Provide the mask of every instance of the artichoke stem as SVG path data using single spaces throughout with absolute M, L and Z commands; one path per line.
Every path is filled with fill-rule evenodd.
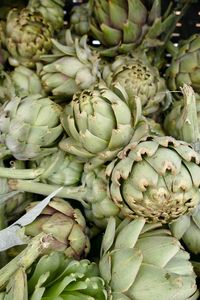
M 48 249 L 50 249 L 53 244 L 54 240 L 52 236 L 53 235 L 43 233 L 39 234 L 35 237 L 35 239 L 34 237 L 25 249 L 18 255 L 0 270 L 0 290 L 3 290 L 11 276 L 21 267 L 25 269 L 25 270 L 32 265 L 33 262 Z
M 45 170 L 41 168 L 35 169 L 20 169 L 8 168 L 0 167 L 0 177 L 6 178 L 21 179 L 34 179 L 41 175 Z
M 30 180 L 18 180 L 10 179 L 8 182 L 9 186 L 12 190 L 25 191 L 23 192 L 35 193 L 47 196 L 49 195 L 56 190 L 62 186 L 41 183 Z M 89 208 L 88 204 L 84 201 L 86 190 L 87 189 L 82 186 L 77 186 L 79 187 L 63 187 L 62 190 L 57 193 L 57 197 L 61 197 L 67 199 L 71 199 L 79 201 L 85 208 Z

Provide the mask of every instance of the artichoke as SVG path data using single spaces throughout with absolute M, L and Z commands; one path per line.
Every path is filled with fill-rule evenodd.
M 110 193 L 113 200 L 119 207 L 123 215 L 133 218 L 140 216 L 144 217 L 149 222 L 157 222 L 168 223 L 182 215 L 190 212 L 199 203 L 200 167 L 200 158 L 190 145 L 182 141 L 175 140 L 174 138 L 165 136 L 145 136 L 139 140 L 136 139 L 129 144 L 107 168 L 107 173 L 110 179 Z
M 191 36 L 188 40 L 182 41 L 179 44 L 178 48 L 171 45 L 169 50 L 173 56 L 172 62 L 166 72 L 166 78 L 169 89 L 173 91 L 178 91 L 180 87 L 183 87 L 183 84 L 187 84 L 192 86 L 192 87 L 196 93 L 200 93 L 200 70 L 199 66 L 200 62 L 200 35 L 196 34 Z M 174 94 L 179 97 L 178 93 Z
M 102 53 L 108 56 L 115 56 L 117 52 L 124 53 L 128 53 L 139 46 L 143 48 L 152 47 L 156 47 L 162 43 L 157 39 L 163 31 L 167 30 L 171 24 L 170 20 L 171 18 L 170 14 L 165 20 L 161 20 L 161 1 L 157 0 L 151 1 L 152 5 L 148 5 L 150 1 L 136 0 L 123 0 L 125 1 L 118 0 L 114 1 L 102 0 L 91 0 L 92 15 L 90 19 L 90 28 L 95 38 L 97 38 L 104 46 Z
M 7 17 L 5 32 L 5 42 L 8 52 L 10 53 L 9 62 L 12 66 L 18 66 L 21 64 L 32 69 L 35 65 L 40 59 L 41 55 L 49 52 L 52 46 L 51 37 L 52 39 L 53 31 L 52 26 L 45 20 L 39 12 L 32 12 L 26 8 L 21 10 L 16 9 L 12 9 L 9 13 Z
M 41 57 L 45 61 L 49 63 L 44 66 L 41 72 L 41 79 L 44 87 L 48 92 L 52 92 L 53 95 L 71 97 L 74 93 L 90 87 L 98 81 L 100 76 L 99 67 L 99 60 L 98 56 L 95 52 L 91 50 L 87 44 L 87 35 L 80 38 L 76 37 L 74 40 L 70 31 L 71 30 L 67 30 L 65 35 L 66 37 L 66 41 L 65 45 L 61 44 L 57 41 L 53 39 L 52 42 L 55 48 L 53 54 L 48 55 Z
M 109 299 L 144 300 L 156 299 L 163 300 L 169 300 L 173 299 L 180 300 L 198 299 L 199 292 L 198 292 L 195 280 L 196 276 L 193 270 L 192 264 L 189 261 L 189 254 L 184 250 L 179 242 L 176 238 L 172 237 L 169 231 L 165 229 L 159 228 L 159 224 L 149 225 L 145 225 L 145 221 L 142 217 L 133 221 L 125 220 L 116 228 L 115 220 L 111 218 L 105 233 L 102 244 L 102 255 L 100 259 L 99 267 L 101 276 L 105 281 L 108 291 Z
M 75 94 L 70 104 L 66 105 L 61 117 L 61 122 L 69 137 L 61 141 L 59 145 L 61 149 L 70 153 L 78 156 L 86 160 L 90 160 L 91 164 L 99 164 L 112 159 L 129 142 L 133 134 L 135 124 L 140 116 L 140 103 L 138 98 L 135 107 L 135 111 L 131 111 L 128 105 L 129 98 L 125 90 L 120 85 L 116 85 L 113 91 L 104 85 L 96 85 L 93 90 L 85 90 L 80 93 Z
M 58 139 L 62 132 L 62 127 L 59 120 L 61 112 L 60 106 L 56 104 L 48 98 L 43 98 L 39 95 L 34 95 L 21 99 L 16 97 L 8 103 L 5 103 L 0 112 L 0 120 L 1 140 L 6 146 L 12 155 L 17 159 L 22 160 L 35 159 L 57 151 L 57 147 L 51 147 L 56 140 Z
M 45 93 L 42 87 L 40 79 L 36 72 L 35 72 L 32 70 L 23 66 L 18 66 L 20 67 L 16 67 L 10 74 L 12 81 L 16 90 L 16 94 L 21 97 L 37 94 L 45 95 Z
M 170 229 L 172 233 L 177 239 L 181 240 L 190 252 L 196 254 L 200 254 L 200 206 L 198 205 L 194 211 L 192 211 L 190 215 L 184 215 L 179 218 L 175 221 L 169 224 Z
M 104 68 L 103 73 L 103 77 L 106 82 L 108 86 L 118 83 L 122 85 L 125 89 L 129 96 L 130 106 L 135 105 L 135 98 L 139 97 L 141 101 L 143 110 L 142 111 L 143 115 L 148 115 L 156 112 L 165 103 L 166 91 L 166 87 L 164 79 L 160 77 L 158 70 L 156 67 L 151 66 L 145 58 L 125 56 L 117 56 L 113 63 L 107 64 Z
M 44 170 L 38 179 L 42 182 L 46 182 L 52 184 L 56 184 L 66 186 L 72 186 L 76 185 L 80 182 L 83 170 L 83 166 L 84 164 L 83 162 L 79 160 L 74 156 L 66 153 L 61 150 L 58 150 L 57 152 L 47 156 L 35 162 L 30 162 L 30 165 Z
M 38 94 L 45 95 L 44 89 L 42 87 L 40 79 L 36 72 L 32 70 L 21 65 L 20 66 L 15 68 L 12 72 L 8 73 L 2 73 L 3 81 L 0 87 L 0 97 L 3 100 L 7 99 L 10 100 L 16 95 L 20 97 L 23 97 L 31 95 Z
M 47 22 L 51 24 L 55 31 L 58 31 L 63 27 L 64 23 L 64 0 L 29 0 L 27 7 L 30 11 L 35 12 L 40 12 L 41 14 Z
M 85 259 L 79 261 L 69 258 L 64 257 L 62 253 L 54 252 L 49 255 L 42 256 L 36 264 L 32 265 L 31 270 L 28 275 L 28 291 L 30 299 L 47 299 L 51 300 L 58 299 L 75 299 L 102 300 L 106 300 L 107 296 L 103 279 L 99 275 L 99 271 L 97 266 L 95 263 Z
M 89 2 L 87 3 L 82 3 L 73 7 L 71 11 L 70 18 L 70 27 L 71 31 L 78 35 L 82 36 L 83 35 L 88 34 L 89 30 L 90 30 L 89 19 L 92 12 L 90 7 L 90 3 Z
M 58 198 L 54 198 L 45 208 L 39 216 L 30 224 L 25 226 L 25 234 L 30 237 L 33 237 L 38 235 L 42 232 L 46 234 L 52 234 L 54 238 L 54 249 L 62 252 L 69 257 L 73 257 L 77 258 L 84 257 L 88 254 L 90 247 L 90 243 L 87 234 L 86 222 L 80 210 L 79 209 L 75 209 L 67 202 L 62 199 Z M 31 202 L 27 209 L 28 210 L 34 207 L 38 202 Z

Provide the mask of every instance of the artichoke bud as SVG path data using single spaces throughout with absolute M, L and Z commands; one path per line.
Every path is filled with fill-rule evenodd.
M 79 185 L 83 170 L 84 162 L 81 161 L 74 156 L 64 152 L 65 151 L 59 150 L 57 152 L 47 156 L 41 159 L 34 162 L 30 162 L 30 166 L 34 166 L 34 167 L 43 169 L 45 171 L 39 176 L 40 181 L 63 186 L 70 186 Z
M 71 103 L 66 106 L 61 116 L 61 122 L 69 137 L 61 141 L 59 145 L 62 150 L 78 156 L 90 162 L 92 166 L 96 166 L 112 159 L 130 140 L 134 131 L 134 126 L 140 118 L 140 103 L 135 107 L 134 116 L 128 104 L 129 100 L 129 97 L 123 87 L 117 84 L 113 90 L 110 89 L 104 85 L 99 84 L 92 90 L 85 90 L 80 93 L 75 94 Z
M 99 55 L 95 52 L 91 50 L 87 43 L 87 36 L 77 37 L 73 38 L 70 30 L 67 30 L 65 36 L 65 45 L 61 44 L 56 40 L 52 39 L 53 46 L 54 46 L 52 55 L 45 55 L 41 58 L 48 63 L 43 68 L 41 72 L 41 78 L 44 88 L 49 92 L 56 96 L 72 97 L 74 93 L 89 88 L 93 85 L 98 81 L 100 77 L 99 62 Z
M 90 29 L 93 36 L 100 41 L 102 45 L 101 53 L 102 55 L 111 57 L 115 56 L 119 53 L 129 53 L 136 49 L 146 49 L 161 45 L 163 43 L 159 39 L 162 33 L 168 30 L 166 23 L 171 25 L 171 19 L 173 15 L 169 14 L 163 18 L 161 14 L 161 7 L 160 0 L 151 1 L 135 0 L 127 0 L 123 1 L 119 0 L 113 2 L 97 0 L 90 1 L 92 13 L 90 19 Z
M 47 1 L 41 0 L 29 0 L 27 7 L 30 11 L 35 12 L 40 12 L 43 17 L 47 22 L 51 24 L 55 31 L 58 31 L 63 27 L 64 23 L 64 0 L 45 0 Z
M 120 299 L 136 299 L 140 300 L 159 299 L 173 299 L 173 297 L 183 300 L 192 298 L 197 300 L 199 294 L 196 283 L 196 277 L 192 265 L 189 260 L 189 254 L 182 247 L 178 240 L 170 235 L 170 231 L 165 229 L 160 228 L 158 223 L 153 225 L 145 224 L 144 218 L 139 218 L 133 221 L 126 219 L 117 227 L 114 219 L 110 217 L 103 239 L 101 250 L 102 254 L 100 260 L 99 266 L 101 277 L 105 280 L 110 294 L 113 298 Z
M 32 12 L 26 8 L 20 10 L 16 9 L 12 9 L 8 14 L 6 23 L 5 28 L 5 42 L 7 49 L 10 54 L 9 63 L 15 67 L 21 64 L 25 66 L 30 68 L 34 68 L 36 64 L 40 59 L 40 56 L 49 52 L 52 46 L 51 40 L 53 33 L 53 29 L 51 25 L 47 23 L 39 12 Z
M 7 103 L 1 108 L 0 117 L 0 122 L 1 138 L 3 142 L 16 159 L 23 160 L 36 159 L 50 154 L 58 150 L 53 145 L 60 136 L 63 130 L 60 121 L 61 107 L 48 98 L 43 98 L 39 95 L 31 95 L 22 99 L 16 97 Z
M 159 73 L 157 68 L 150 65 L 146 58 L 141 58 L 138 56 L 133 57 L 125 56 L 117 56 L 114 62 L 109 65 L 105 65 L 103 72 L 103 77 L 106 82 L 109 86 L 118 83 L 124 87 L 129 96 L 129 102 L 130 107 L 134 107 L 134 106 L 138 96 L 141 100 L 142 108 L 142 112 L 145 116 L 153 114 L 158 111 L 164 106 L 167 99 L 167 92 L 165 83 L 164 79 L 160 77 Z
M 166 79 L 169 89 L 173 91 L 178 91 L 174 94 L 178 98 L 180 98 L 180 88 L 185 84 L 189 85 L 193 88 L 195 93 L 200 94 L 200 71 L 199 67 L 200 59 L 200 34 L 193 34 L 190 38 L 186 40 L 180 41 L 179 45 L 176 49 L 175 53 L 172 53 L 173 58 L 171 63 L 169 67 L 166 72 Z
M 75 209 L 66 201 L 62 199 L 58 198 L 54 198 L 45 208 L 37 218 L 30 224 L 25 226 L 25 234 L 28 236 L 33 237 L 37 235 L 42 232 L 48 234 L 52 234 L 54 239 L 53 250 L 64 252 L 66 256 L 78 258 L 85 257 L 88 253 L 90 249 L 90 244 L 89 239 L 87 235 L 87 229 L 85 220 L 80 210 L 79 209 Z M 28 210 L 34 207 L 38 202 L 33 202 L 27 207 L 27 211 Z
M 198 153 L 194 151 L 190 145 L 182 141 L 175 140 L 174 138 L 165 136 L 146 136 L 137 141 L 132 142 L 120 152 L 117 159 L 110 164 L 107 169 L 107 175 L 111 178 L 110 185 L 110 191 L 111 197 L 116 205 L 118 205 L 123 215 L 133 218 L 140 216 L 144 217 L 148 222 L 153 223 L 159 222 L 168 223 L 182 215 L 188 213 L 195 208 L 199 201 L 200 169 L 200 158 Z

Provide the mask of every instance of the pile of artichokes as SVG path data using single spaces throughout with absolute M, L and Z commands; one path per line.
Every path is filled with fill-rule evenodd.
M 0 6 L 0 299 L 5 300 L 53 300 L 57 299 L 84 300 L 199 300 L 200 254 L 200 36 L 197 32 L 175 46 L 171 37 L 177 24 L 194 1 L 175 1 L 164 8 L 161 0 L 92 0 L 84 1 L 46 0 L 1 1 Z

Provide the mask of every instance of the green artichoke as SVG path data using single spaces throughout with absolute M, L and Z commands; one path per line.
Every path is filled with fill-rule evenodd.
M 173 91 L 179 91 L 179 87 L 183 87 L 183 84 L 187 84 L 192 86 L 192 87 L 196 93 L 200 93 L 200 70 L 199 66 L 200 62 L 200 35 L 196 34 L 191 36 L 188 40 L 182 41 L 180 42 L 178 47 L 172 47 L 169 49 L 173 56 L 172 62 L 166 72 L 166 78 L 169 89 Z M 178 97 L 179 93 L 174 94 Z
M 102 255 L 100 259 L 99 267 L 101 276 L 107 285 L 108 295 L 108 299 L 125 300 L 148 300 L 152 299 L 167 300 L 173 299 L 180 300 L 198 299 L 199 294 L 195 280 L 196 276 L 193 270 L 192 264 L 189 261 L 189 255 L 182 247 L 178 240 L 170 235 L 170 231 L 165 229 L 159 228 L 159 224 L 149 225 L 145 225 L 145 221 L 142 217 L 133 221 L 125 220 L 116 228 L 115 220 L 111 218 L 105 233 L 102 244 Z
M 60 299 L 69 299 L 107 300 L 107 294 L 105 288 L 103 279 L 99 275 L 99 271 L 97 266 L 95 263 L 85 259 L 79 261 L 69 258 L 64 257 L 62 253 L 54 252 L 49 255 L 42 256 L 36 264 L 32 265 L 31 269 L 28 275 L 28 291 L 30 299 L 47 299 L 51 300 Z
M 166 133 L 176 138 L 184 141 L 189 143 L 193 143 L 196 148 L 200 140 L 200 99 L 196 98 L 192 87 L 185 84 L 180 88 L 183 94 L 183 98 L 181 98 L 177 101 L 173 102 L 171 109 L 166 115 L 164 122 L 164 128 Z M 195 150 L 199 150 L 198 148 Z
M 41 55 L 49 52 L 52 46 L 51 37 L 52 39 L 53 31 L 52 26 L 45 20 L 39 12 L 32 12 L 26 8 L 21 10 L 16 9 L 12 9 L 9 13 L 7 17 L 5 32 L 5 42 L 8 52 L 10 53 L 9 62 L 12 66 L 18 66 L 21 64 L 32 69 L 35 65 L 40 59 Z
M 98 85 L 92 90 L 85 90 L 80 93 L 75 94 L 70 104 L 66 105 L 61 117 L 61 122 L 69 137 L 61 141 L 59 145 L 61 149 L 70 153 L 78 156 L 86 160 L 90 160 L 91 164 L 99 164 L 112 159 L 129 142 L 133 134 L 134 126 L 140 116 L 140 102 L 138 98 L 135 107 L 135 111 L 131 111 L 128 105 L 129 98 L 125 90 L 120 85 L 116 85 L 113 91 L 104 85 Z
M 61 112 L 61 107 L 48 98 L 43 98 L 39 95 L 34 95 L 21 99 L 16 97 L 8 103 L 5 103 L 0 112 L 0 120 L 1 140 L 6 146 L 12 155 L 17 159 L 21 160 L 36 159 L 47 155 L 57 151 L 57 148 L 52 146 L 59 137 L 63 131 L 59 119 Z
M 12 72 L 8 73 L 2 73 L 2 82 L 0 86 L 0 97 L 3 100 L 7 99 L 10 100 L 16 95 L 20 97 L 23 97 L 36 94 L 40 94 L 44 96 L 45 95 L 45 91 L 42 87 L 40 79 L 36 72 L 32 70 L 21 65 L 20 66 L 15 68 Z
M 57 152 L 47 156 L 35 162 L 30 162 L 31 167 L 35 166 L 33 167 L 39 168 L 44 170 L 41 175 L 36 179 L 38 179 L 42 182 L 46 182 L 52 184 L 56 184 L 66 186 L 73 186 L 79 184 L 82 176 L 83 168 L 84 163 L 83 162 L 79 160 L 74 156 L 66 153 L 61 150 L 58 150 Z
M 64 7 L 65 1 L 63 0 L 29 0 L 27 7 L 30 11 L 35 12 L 40 12 L 41 14 L 47 22 L 51 24 L 55 31 L 59 31 L 64 25 Z
M 108 56 L 115 56 L 117 52 L 124 53 L 128 53 L 139 46 L 144 48 L 151 47 L 156 47 L 162 43 L 156 38 L 159 37 L 163 31 L 167 30 L 171 24 L 170 19 L 173 18 L 169 15 L 164 21 L 161 17 L 161 0 L 156 0 L 152 1 L 150 6 L 150 1 L 140 0 L 118 0 L 114 1 L 102 0 L 91 0 L 92 15 L 90 19 L 90 28 L 95 38 L 97 38 L 104 46 L 102 53 Z
M 70 27 L 71 31 L 78 35 L 82 36 L 83 35 L 88 34 L 88 33 L 90 29 L 89 19 L 92 12 L 90 7 L 90 3 L 89 2 L 87 3 L 82 3 L 73 7 L 70 14 Z
M 114 61 L 114 62 L 105 66 L 103 72 L 103 77 L 108 86 L 118 83 L 122 85 L 125 89 L 129 96 L 130 106 L 135 105 L 135 98 L 139 97 L 141 101 L 142 105 L 142 114 L 147 115 L 154 113 L 159 110 L 162 105 L 166 105 L 166 89 L 165 80 L 162 78 L 160 76 L 157 68 L 150 65 L 144 56 L 144 58 L 125 56 L 117 56 Z
M 42 87 L 40 79 L 37 73 L 30 69 L 23 66 L 18 66 L 20 67 L 16 67 L 10 74 L 11 78 L 16 90 L 16 94 L 21 97 L 37 94 L 45 95 L 45 93 Z
M 175 221 L 170 224 L 169 226 L 172 233 L 177 239 L 181 240 L 190 252 L 196 254 L 200 254 L 200 206 L 198 205 L 194 211 L 192 211 L 190 215 L 184 215 L 179 218 Z
M 71 97 L 75 93 L 84 89 L 89 88 L 93 85 L 98 81 L 100 77 L 99 64 L 99 58 L 96 52 L 92 51 L 87 44 L 87 35 L 80 38 L 76 37 L 73 40 L 70 30 L 66 30 L 66 41 L 65 45 L 61 44 L 57 41 L 53 39 L 52 42 L 54 46 L 53 54 L 43 56 L 42 59 L 49 63 L 44 66 L 41 72 L 41 79 L 44 87 L 48 92 L 52 92 L 53 95 L 60 96 Z
M 140 139 L 136 139 L 129 144 L 107 168 L 107 173 L 110 179 L 110 193 L 113 200 L 119 207 L 123 215 L 133 218 L 140 216 L 144 217 L 149 222 L 157 222 L 168 223 L 182 215 L 190 212 L 199 203 L 200 167 L 200 158 L 198 153 L 194 151 L 190 145 L 182 141 L 175 140 L 174 138 L 165 136 L 161 137 L 157 136 L 146 136 Z
M 52 234 L 54 238 L 54 250 L 63 252 L 66 256 L 78 258 L 85 257 L 88 253 L 90 249 L 90 243 L 87 234 L 86 222 L 80 210 L 79 209 L 75 209 L 67 202 L 62 199 L 58 198 L 54 198 L 45 208 L 39 216 L 30 224 L 25 226 L 25 234 L 30 237 L 33 237 L 38 235 L 42 232 L 46 234 Z M 28 210 L 34 207 L 38 202 L 31 202 L 27 209 Z

